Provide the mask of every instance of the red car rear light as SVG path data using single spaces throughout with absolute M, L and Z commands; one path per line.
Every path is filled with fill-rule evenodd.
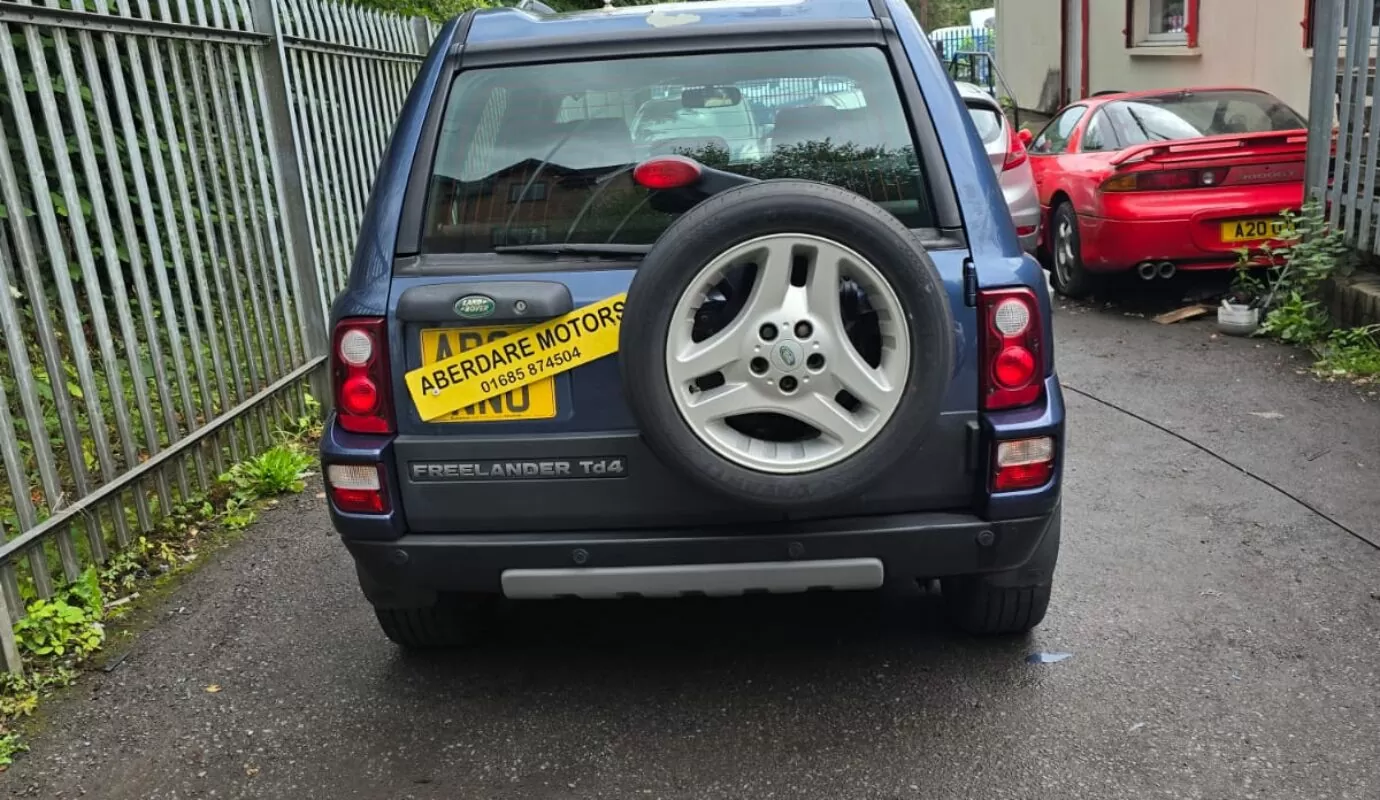
M 1115 176 L 1102 184 L 1102 192 L 1174 191 L 1216 187 L 1225 181 L 1229 170 L 1225 168 L 1212 168 L 1210 169 L 1164 170 L 1133 172 Z
M 993 460 L 994 471 L 992 484 L 995 491 L 1008 491 L 1037 488 L 1048 483 L 1053 474 L 1054 462 L 1054 440 L 1050 437 L 1039 437 L 1028 439 L 997 442 Z
M 702 172 L 698 163 L 687 157 L 671 155 L 652 158 L 638 164 L 633 171 L 633 179 L 639 185 L 645 188 L 655 190 L 665 190 L 681 188 L 692 185 L 700 180 Z
M 986 410 L 1002 410 L 1030 405 L 1039 399 L 1043 386 L 1045 357 L 1044 332 L 1038 303 L 1033 290 L 1022 287 L 982 291 L 979 297 L 979 310 L 982 322 L 980 341 L 982 357 L 981 369 L 983 406 Z
M 331 500 L 338 510 L 350 513 L 365 513 L 380 514 L 389 512 L 390 507 L 381 465 L 372 464 L 333 464 L 326 467 L 325 478 Z
M 334 332 L 331 353 L 332 382 L 339 424 L 347 431 L 372 434 L 389 434 L 394 432 L 388 362 L 385 320 L 379 316 L 341 319 Z
M 1008 171 L 1023 165 L 1029 160 L 1028 151 L 1012 126 L 1007 124 L 1008 136 L 1008 151 L 1003 166 L 1003 172 Z

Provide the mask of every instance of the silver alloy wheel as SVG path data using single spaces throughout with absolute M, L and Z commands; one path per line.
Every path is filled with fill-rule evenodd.
M 1061 286 L 1067 286 L 1070 281 L 1070 277 L 1075 258 L 1073 247 L 1073 223 L 1066 217 L 1061 217 L 1057 226 L 1054 247 L 1054 256 L 1055 266 Z
M 731 463 L 763 472 L 793 474 L 826 468 L 852 456 L 874 439 L 896 411 L 909 375 L 911 352 L 910 335 L 898 297 L 877 268 L 853 250 L 831 240 L 810 234 L 771 234 L 739 244 L 716 257 L 696 275 L 678 301 L 671 322 L 665 354 L 668 380 L 676 407 L 697 437 Z M 746 304 L 724 328 L 699 343 L 691 339 L 696 312 L 730 268 L 756 263 L 756 278 Z M 846 334 L 840 303 L 840 280 L 846 277 L 859 284 L 877 315 L 882 341 L 880 363 L 875 369 L 859 354 Z M 819 436 L 796 441 L 773 441 L 746 435 L 727 423 L 732 416 L 770 412 L 791 417 L 818 430 Z M 721 373 L 723 384 L 700 390 L 698 380 Z M 804 285 L 791 284 L 801 262 L 806 265 Z M 839 403 L 841 391 L 857 402 Z

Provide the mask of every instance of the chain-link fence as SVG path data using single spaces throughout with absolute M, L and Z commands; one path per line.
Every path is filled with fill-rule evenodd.
M 343 284 L 374 173 L 410 82 L 436 30 L 426 21 L 380 14 L 325 0 L 95 0 L 49 0 L 45 5 L 0 0 L 0 393 L 0 642 L 7 667 L 20 669 L 11 626 L 31 598 L 45 598 L 158 523 L 173 508 L 207 492 L 226 465 L 267 448 L 284 418 L 302 415 L 305 390 L 325 358 L 325 307 Z

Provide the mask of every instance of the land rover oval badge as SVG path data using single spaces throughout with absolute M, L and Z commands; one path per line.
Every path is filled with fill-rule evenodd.
M 788 368 L 793 368 L 796 364 L 796 357 L 790 346 L 785 344 L 781 345 L 779 350 L 781 359 Z
M 464 296 L 457 301 L 454 307 L 455 313 L 459 316 L 466 319 L 480 319 L 489 317 L 494 313 L 496 306 L 495 301 L 489 297 L 477 294 Z

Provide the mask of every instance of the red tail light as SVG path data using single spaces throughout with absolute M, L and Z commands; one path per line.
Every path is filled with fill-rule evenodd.
M 980 342 L 982 357 L 981 368 L 983 405 L 986 410 L 1010 409 L 1030 405 L 1039 399 L 1043 387 L 1045 352 L 1043 327 L 1037 300 L 1033 291 L 1024 287 L 982 291 L 979 306 L 982 323 Z
M 382 466 L 374 464 L 333 464 L 326 467 L 325 478 L 332 502 L 341 511 L 352 513 L 388 513 L 390 505 L 384 482 Z
M 358 433 L 387 434 L 394 432 L 388 362 L 385 320 L 379 317 L 344 318 L 337 324 L 333 337 L 331 355 L 332 380 L 339 423 L 345 430 Z
M 995 491 L 1008 491 L 1037 488 L 1049 482 L 1054 470 L 1054 440 L 1050 437 L 1034 438 L 999 442 L 995 448 L 992 486 Z
M 1029 158 L 1027 149 L 1013 127 L 1008 124 L 1008 149 L 1002 171 L 1008 171 L 1026 163 Z
M 1105 192 L 1170 191 L 1210 188 L 1221 185 L 1227 178 L 1228 168 L 1212 168 L 1210 169 L 1162 170 L 1135 172 L 1118 175 L 1104 182 L 1101 188 Z
M 652 158 L 637 165 L 633 171 L 633 178 L 636 183 L 648 189 L 663 190 L 682 188 L 693 184 L 700 180 L 702 172 L 698 162 L 683 156 L 669 155 Z

